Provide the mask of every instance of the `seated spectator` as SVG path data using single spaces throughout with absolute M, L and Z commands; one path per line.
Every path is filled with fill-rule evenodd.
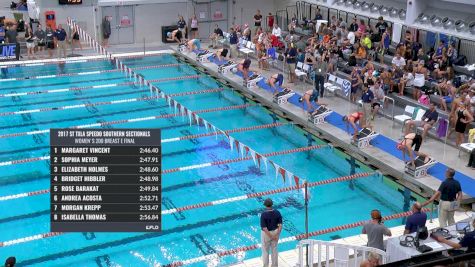
M 402 55 L 400 54 L 398 52 L 394 58 L 393 56 L 392 63 L 393 68 L 398 68 L 402 69 L 406 64 L 406 60 L 400 56 Z
M 369 252 L 366 260 L 364 260 L 360 263 L 360 267 L 375 267 L 380 265 L 380 256 L 377 254 L 373 252 Z
M 220 29 L 218 24 L 215 24 L 215 28 L 213 32 L 213 33 L 210 34 L 210 37 L 211 43 L 209 47 L 211 48 L 215 48 L 218 46 L 218 42 L 222 39 L 224 38 L 224 34 L 222 30 Z
M 447 56 L 443 55 L 441 59 L 436 60 L 435 64 L 434 65 L 433 77 L 437 80 L 444 79 L 452 80 L 453 78 L 453 71 L 451 67 L 449 66 L 449 62 Z
M 412 207 L 412 215 L 408 216 L 406 221 L 404 233 L 405 235 L 417 232 L 419 228 L 425 227 L 427 218 L 427 214 L 423 212 L 422 211 L 422 207 L 420 203 L 419 202 L 415 202 Z
M 415 155 L 417 156 L 424 157 L 426 162 L 428 159 L 427 155 L 419 151 L 423 140 L 421 135 L 416 133 L 410 133 L 406 135 L 405 135 L 403 140 L 399 143 L 396 146 L 398 150 L 401 150 L 403 158 L 403 161 L 407 164 L 411 164 L 414 169 L 415 167 Z M 409 161 L 406 161 L 406 153 L 409 157 Z M 414 151 L 412 148 L 414 145 Z
M 455 61 L 457 60 L 458 56 L 458 52 L 456 48 L 455 47 L 455 43 L 453 42 L 452 41 L 449 45 L 447 52 L 447 57 L 449 62 L 449 66 L 452 66 Z
M 413 42 L 413 38 L 412 34 L 410 30 L 406 30 L 405 32 L 404 39 L 405 44 L 411 44 Z
M 414 82 L 413 70 L 412 67 L 408 67 L 404 73 L 402 78 L 401 78 L 399 83 L 398 85 L 399 91 L 399 95 L 402 96 L 404 95 L 404 89 L 407 87 L 412 87 Z
M 417 56 L 417 60 L 422 61 L 423 64 L 425 64 L 429 62 L 430 57 L 424 52 L 423 48 L 420 48 L 418 51 Z
M 435 60 L 440 59 L 445 55 L 446 55 L 446 50 L 445 41 L 441 40 L 439 43 L 439 45 L 435 51 L 435 52 L 432 58 Z
M 392 72 L 389 67 L 385 67 L 387 68 L 384 68 L 380 76 L 380 78 L 382 81 L 382 86 L 385 93 L 386 94 L 392 92 Z
M 278 85 L 280 88 L 283 84 L 284 78 L 283 74 L 279 73 L 278 74 L 274 74 L 268 79 L 267 84 L 272 88 L 274 95 L 278 93 L 279 91 L 276 85 Z
M 357 20 L 356 15 L 353 19 L 353 20 L 349 27 L 349 31 L 352 32 L 356 32 L 358 30 L 359 26 L 357 22 Z
M 392 74 L 392 87 L 395 87 L 399 85 L 400 81 L 404 75 L 404 71 L 400 68 L 395 68 Z M 393 88 L 391 88 L 391 92 L 395 91 L 396 90 Z M 398 88 L 396 89 L 397 91 L 398 89 Z
M 248 24 L 244 24 L 244 28 L 242 32 L 242 36 L 245 40 L 250 41 L 251 41 L 251 29 Z
M 359 74 L 358 75 L 358 70 L 357 68 L 353 68 L 351 74 L 351 78 L 350 83 L 351 81 L 351 100 L 352 102 L 356 102 L 356 98 L 360 90 L 363 83 L 363 82 Z
M 272 31 L 272 35 L 278 37 L 278 38 L 282 38 L 282 35 L 280 27 L 276 24 L 274 24 Z
M 368 50 L 372 48 L 372 42 L 369 36 L 369 34 L 365 33 L 363 33 L 361 39 L 361 44 L 364 48 Z
M 447 104 L 449 104 L 453 102 L 456 96 L 457 89 L 453 86 L 451 81 L 444 81 L 436 86 L 441 96 L 440 98 L 441 102 L 441 106 L 442 110 L 447 111 L 448 109 Z
M 409 120 L 406 122 L 405 127 L 405 135 L 407 135 L 411 132 L 411 128 L 414 127 L 421 127 L 423 128 L 422 139 L 425 139 L 426 136 L 428 131 L 434 126 L 438 119 L 439 115 L 437 111 L 434 103 L 431 103 L 428 110 L 426 111 L 422 117 L 421 121 Z
M 356 40 L 356 36 L 354 31 L 349 31 L 347 36 L 347 40 L 348 39 L 350 44 L 353 45 L 355 44 Z
M 439 242 L 443 243 L 452 247 L 453 248 L 458 249 L 463 248 L 467 248 L 467 252 L 474 252 L 475 250 L 475 230 L 470 232 L 465 233 L 461 240 L 457 243 L 453 241 L 445 239 L 445 238 L 439 235 L 434 238 Z M 471 224 L 472 224 L 472 229 L 474 229 L 475 227 L 475 220 L 473 220 Z
M 383 223 L 381 214 L 379 210 L 371 210 L 371 220 L 363 226 L 362 233 L 368 235 L 368 241 L 367 246 L 377 248 L 385 251 L 383 240 L 383 236 L 392 236 L 391 232 Z
M 358 44 L 357 42 L 355 45 L 356 49 L 356 53 L 354 55 L 356 59 L 363 60 L 361 59 L 366 59 L 367 56 L 366 49 Z

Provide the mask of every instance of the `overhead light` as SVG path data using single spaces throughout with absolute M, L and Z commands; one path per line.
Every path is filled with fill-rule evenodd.
M 360 8 L 362 3 L 358 1 L 357 1 L 353 4 L 353 8 L 355 9 L 359 9 Z
M 466 21 L 458 20 L 455 23 L 455 29 L 460 32 L 463 31 L 465 31 L 467 26 L 468 25 L 464 22 Z
M 399 11 L 399 17 L 401 20 L 405 20 L 406 18 L 406 10 L 402 9 Z
M 372 8 L 374 4 L 373 3 L 369 3 L 365 2 L 362 6 L 362 10 L 366 10 L 365 11 L 370 9 Z
M 455 22 L 454 20 L 447 17 L 446 17 L 442 20 L 443 28 L 446 29 L 453 29 L 455 26 Z
M 442 24 L 442 20 L 439 16 L 433 15 L 432 17 L 431 15 L 430 21 L 432 26 L 437 27 L 441 26 Z
M 389 15 L 392 17 L 397 17 L 399 10 L 395 8 L 391 7 L 389 10 Z
M 417 21 L 420 22 L 421 24 L 425 24 L 429 22 L 429 16 L 426 14 L 422 13 L 418 16 Z
M 379 11 L 381 15 L 387 15 L 389 11 L 388 8 L 383 6 Z
M 378 12 L 381 8 L 382 6 L 374 4 L 370 9 L 371 9 L 371 12 Z
M 347 0 L 345 4 L 347 7 L 348 5 L 348 7 L 353 5 L 355 1 L 356 0 Z
M 475 35 L 475 20 L 473 23 L 472 21 L 469 25 L 469 29 L 471 34 Z
M 344 4 L 346 0 L 338 0 L 336 4 L 339 5 L 343 5 Z

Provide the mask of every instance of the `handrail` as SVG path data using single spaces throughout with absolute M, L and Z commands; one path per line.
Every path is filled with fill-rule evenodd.
M 388 100 L 392 102 L 392 108 L 391 119 L 394 120 L 394 111 L 395 103 L 395 99 L 387 96 L 386 97 L 385 95 L 383 100 L 385 104 L 386 100 Z M 384 112 L 384 109 L 383 110 Z
M 319 267 L 323 266 L 330 266 L 331 258 L 331 251 L 333 251 L 333 258 L 334 266 L 350 266 L 350 261 L 354 267 L 359 266 L 358 257 L 361 254 L 361 261 L 365 260 L 369 252 L 375 253 L 381 257 L 381 263 L 385 264 L 387 260 L 387 255 L 385 251 L 375 248 L 364 246 L 342 244 L 334 242 L 310 239 L 304 239 L 306 240 L 301 240 L 297 246 L 298 250 L 298 260 L 297 267 L 311 266 L 315 265 Z M 338 259 L 337 254 L 349 258 L 347 259 Z M 317 246 L 317 260 L 315 263 L 315 249 Z M 353 260 L 348 259 L 353 255 Z M 342 254 L 346 252 L 346 255 Z

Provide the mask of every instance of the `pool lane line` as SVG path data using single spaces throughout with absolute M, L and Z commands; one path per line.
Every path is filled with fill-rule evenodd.
M 168 78 L 164 78 L 151 80 L 147 80 L 148 82 L 153 83 L 157 83 L 171 81 L 185 80 L 190 79 L 197 79 L 201 77 L 201 75 L 188 75 L 186 76 L 172 77 Z
M 81 108 L 94 106 L 109 105 L 137 102 L 163 98 L 159 94 L 158 96 L 154 96 L 139 98 L 122 99 L 107 101 L 97 102 L 85 104 L 67 105 L 69 106 L 53 107 L 43 108 L 27 110 L 16 111 L 6 112 L 0 113 L 0 117 L 3 116 L 17 115 L 33 113 L 54 111 L 59 110 L 64 110 Z M 176 96 L 183 96 L 203 94 L 210 93 L 219 92 L 225 90 L 222 88 L 215 88 L 211 89 L 206 89 L 202 90 L 171 94 L 171 95 Z
M 73 73 L 56 74 L 31 76 L 15 78 L 0 79 L 0 84 L 1 82 L 14 81 L 19 81 L 39 79 L 57 78 L 62 77 L 69 77 L 89 75 L 100 74 L 106 73 L 121 72 L 121 70 L 119 69 L 112 69 L 108 70 L 103 70 L 89 71 Z M 177 66 L 183 65 L 180 63 L 175 63 L 173 64 L 167 64 L 147 66 L 132 68 L 135 70 L 142 70 L 162 68 Z
M 246 127 L 233 129 L 224 131 L 226 133 L 244 132 L 249 131 L 260 129 L 274 128 L 277 127 L 292 124 L 290 123 L 271 123 L 273 124 L 268 124 Z M 166 143 L 179 141 L 184 140 L 193 139 L 224 134 L 220 132 L 214 133 L 216 132 L 210 132 L 208 133 L 190 135 L 179 137 L 174 138 L 162 139 L 161 143 Z M 44 156 L 42 157 L 38 157 L 15 160 L 10 161 L 0 162 L 0 167 L 33 162 L 37 161 L 48 160 L 50 159 L 50 156 Z M 1 196 L 0 199 L 1 202 Z
M 254 198 L 286 192 L 297 190 L 305 188 L 304 184 L 280 188 L 261 192 L 251 193 L 239 196 L 231 197 L 213 201 L 205 202 L 194 204 L 172 209 L 166 210 L 162 210 L 162 215 L 172 214 L 178 212 L 201 208 L 206 207 L 215 206 L 249 199 Z M 329 184 L 339 182 L 352 180 L 373 175 L 379 172 L 365 172 L 363 173 L 358 173 L 353 175 L 343 176 L 315 182 L 307 183 L 308 188 Z
M 99 127 L 110 125 L 122 124 L 152 120 L 159 119 L 175 117 L 181 117 L 186 115 L 177 113 L 178 114 L 168 114 L 155 116 L 143 117 L 110 121 L 80 125 L 66 127 L 66 128 L 77 129 Z M 255 106 L 255 104 L 247 104 L 237 105 L 206 109 L 194 111 L 195 114 L 210 113 L 218 111 L 225 111 L 230 110 L 243 109 L 251 106 Z M 8 134 L 0 135 L 0 139 L 38 134 L 49 133 L 50 129 L 43 129 L 45 130 L 40 130 Z
M 189 170 L 225 164 L 251 160 L 254 159 L 250 156 L 246 157 L 224 160 L 211 162 L 200 164 L 191 165 L 182 167 L 175 168 L 162 170 L 162 174 L 166 174 L 171 173 Z M 318 149 L 325 147 L 331 147 L 327 145 L 315 145 L 312 146 L 290 149 L 262 154 L 261 153 L 262 157 L 271 157 L 273 156 L 290 154 Z M 12 195 L 2 196 L 0 198 L 0 202 L 8 200 L 40 195 L 49 193 L 49 189 L 44 189 L 40 190 L 21 193 Z M 42 156 L 44 157 L 39 157 L 24 159 L 2 162 L 0 166 L 5 166 L 38 161 L 46 160 L 50 159 L 50 156 Z
M 260 248 L 261 244 L 255 244 L 253 245 L 236 248 L 216 253 L 198 257 L 187 260 L 175 262 L 160 266 L 173 267 L 187 265 L 203 261 L 231 255 L 239 252 L 252 250 Z M 283 243 L 300 240 L 306 238 L 349 229 L 359 227 L 367 223 L 367 220 L 357 222 L 338 226 L 311 232 L 307 236 L 306 233 L 279 239 L 279 243 Z M 0 247 L 6 247 L 19 244 L 48 238 L 62 235 L 68 233 L 62 232 L 47 232 L 49 233 L 44 233 L 15 239 L 7 241 L 0 242 Z M 411 215 L 412 211 L 398 213 L 382 217 L 383 220 L 390 220 L 397 219 Z M 430 212 L 429 208 L 423 208 L 423 212 Z M 149 236 L 146 233 L 145 236 Z
M 204 261 L 212 260 L 216 260 L 222 257 L 253 250 L 260 249 L 262 246 L 261 242 L 253 245 L 245 246 L 218 252 L 181 261 L 176 261 L 168 264 L 160 265 L 162 267 L 176 267 L 188 265 L 193 264 Z M 367 223 L 367 220 L 352 223 L 338 226 L 320 230 L 315 231 L 308 233 L 308 235 L 304 233 L 297 235 L 279 239 L 278 243 L 280 244 L 289 242 L 296 241 L 334 232 L 336 232 L 353 228 L 360 227 Z M 391 220 L 397 219 L 409 216 L 413 214 L 412 210 L 407 212 L 398 213 L 387 216 L 384 216 L 382 219 L 386 221 Z M 430 212 L 430 209 L 426 208 L 422 208 L 424 212 Z

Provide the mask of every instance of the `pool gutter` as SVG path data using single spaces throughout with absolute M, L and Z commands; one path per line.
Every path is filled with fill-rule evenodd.
M 392 177 L 398 183 L 408 188 L 412 191 L 426 198 L 430 197 L 438 188 L 441 182 L 436 178 L 430 175 L 416 179 L 404 172 L 404 164 L 397 158 L 377 148 L 369 147 L 362 150 L 358 148 L 350 143 L 351 139 L 347 133 L 327 123 L 323 124 L 317 126 L 307 121 L 305 111 L 289 103 L 278 105 L 272 101 L 272 94 L 264 90 L 250 90 L 242 85 L 242 79 L 233 74 L 224 75 L 217 72 L 217 66 L 213 63 L 202 63 L 197 61 L 193 53 L 183 53 L 176 51 L 176 55 L 184 58 L 190 63 L 201 69 L 206 73 L 216 78 L 222 82 L 234 88 L 249 99 L 259 103 L 273 112 L 282 117 L 293 122 L 304 130 L 323 140 L 332 143 L 334 147 L 354 156 L 365 164 L 377 169 L 384 175 Z M 475 202 L 475 199 L 464 193 L 462 204 L 468 204 Z

